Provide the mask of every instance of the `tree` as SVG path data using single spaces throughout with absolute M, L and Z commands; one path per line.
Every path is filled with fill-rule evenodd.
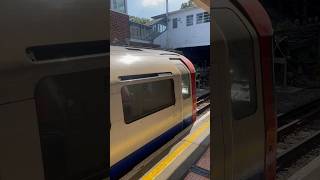
M 142 18 L 134 16 L 131 16 L 129 17 L 130 21 L 140 24 L 145 24 L 151 22 L 151 19 L 146 18 Z
M 181 9 L 190 8 L 191 7 L 195 7 L 194 2 L 193 4 L 193 0 L 189 0 L 189 1 L 181 4 Z

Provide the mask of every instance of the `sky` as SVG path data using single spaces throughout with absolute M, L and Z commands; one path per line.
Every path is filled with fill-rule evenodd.
M 166 12 L 166 6 L 165 4 L 166 0 L 127 0 L 128 6 L 128 14 L 134 16 L 146 18 L 149 18 L 156 15 L 162 14 Z M 174 11 L 180 9 L 181 5 L 183 2 L 187 2 L 189 0 L 169 0 L 169 12 Z

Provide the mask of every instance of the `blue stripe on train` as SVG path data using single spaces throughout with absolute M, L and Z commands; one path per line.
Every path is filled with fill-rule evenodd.
M 181 131 L 192 123 L 192 117 L 190 116 L 167 131 L 151 141 L 145 145 L 121 160 L 110 168 L 110 180 L 113 180 L 118 179 L 127 173 L 135 166 L 143 160 L 170 140 Z

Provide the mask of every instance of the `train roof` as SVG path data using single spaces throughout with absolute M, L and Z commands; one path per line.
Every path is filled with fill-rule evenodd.
M 123 76 L 143 74 L 156 73 L 170 72 L 174 74 L 179 73 L 174 62 L 171 60 L 176 59 L 183 58 L 185 57 L 180 54 L 168 51 L 160 50 L 148 49 L 128 47 L 114 46 L 110 46 L 110 83 L 113 84 L 120 82 L 119 76 Z

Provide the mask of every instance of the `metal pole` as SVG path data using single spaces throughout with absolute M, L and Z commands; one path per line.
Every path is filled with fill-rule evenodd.
M 168 11 L 168 0 L 166 0 L 166 32 L 167 30 L 166 34 L 167 38 L 166 36 L 166 48 L 169 49 L 169 34 L 168 32 L 169 28 L 169 24 Z

